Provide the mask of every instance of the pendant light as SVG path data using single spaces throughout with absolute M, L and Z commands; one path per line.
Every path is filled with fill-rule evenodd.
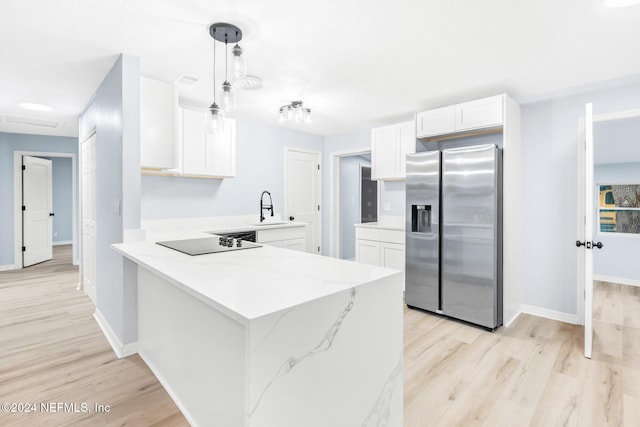
M 235 91 L 232 87 L 228 80 L 228 37 L 225 33 L 225 80 L 221 87 L 222 91 L 221 108 L 226 112 L 228 112 L 235 108 Z
M 232 68 L 232 75 L 234 79 L 243 78 L 247 76 L 247 66 L 245 57 L 243 54 L 243 50 L 237 42 L 232 50 L 233 56 L 231 70 Z
M 210 35 L 214 38 L 213 61 L 213 102 L 209 108 L 207 120 L 207 132 L 214 135 L 222 134 L 224 131 L 224 113 L 216 103 L 215 98 L 216 89 L 215 76 L 215 56 L 216 48 L 215 50 L 216 41 L 216 28 L 213 24 L 210 28 Z

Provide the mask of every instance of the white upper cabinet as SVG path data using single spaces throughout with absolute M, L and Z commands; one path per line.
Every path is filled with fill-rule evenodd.
M 372 180 L 401 180 L 405 179 L 406 173 L 406 154 L 415 152 L 415 147 L 416 141 L 414 129 L 414 122 L 412 121 L 372 129 Z
M 503 124 L 503 112 L 504 94 L 427 111 L 416 114 L 416 127 L 417 137 L 422 138 L 468 131 L 478 129 L 498 127 Z
M 172 84 L 142 77 L 140 77 L 140 132 L 141 164 L 142 168 L 159 169 L 171 169 L 177 167 L 176 121 L 177 101 L 177 92 Z
M 235 176 L 235 145 L 236 141 L 235 128 L 235 119 L 225 119 L 224 133 L 219 135 L 211 135 L 206 133 L 206 113 L 183 108 L 181 108 L 181 175 L 195 175 L 209 177 L 226 178 Z

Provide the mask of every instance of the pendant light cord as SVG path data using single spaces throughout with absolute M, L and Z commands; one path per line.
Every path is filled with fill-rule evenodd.
M 215 45 L 216 47 L 215 32 L 215 27 L 213 30 L 214 38 L 213 36 L 214 41 L 213 56 L 213 102 L 215 105 L 216 85 L 215 78 L 215 74 L 216 50 Z

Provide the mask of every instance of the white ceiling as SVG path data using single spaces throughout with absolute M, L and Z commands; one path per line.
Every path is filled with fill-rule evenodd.
M 276 124 L 278 107 L 301 98 L 313 111 L 313 125 L 290 126 L 324 135 L 410 118 L 415 111 L 504 92 L 520 100 L 574 86 L 639 74 L 640 6 L 618 9 L 604 8 L 604 0 L 396 0 L 64 0 L 0 0 L 0 131 L 77 136 L 77 118 L 121 51 L 141 58 L 142 75 L 172 82 L 183 74 L 199 78 L 198 86 L 180 90 L 181 102 L 204 107 L 211 103 L 212 40 L 207 33 L 209 23 L 223 21 L 238 25 L 245 33 L 241 45 L 245 50 L 250 74 L 258 75 L 265 81 L 263 90 L 239 92 L 238 108 L 232 116 Z M 65 122 L 56 129 L 6 123 L 6 114 Z M 47 114 L 21 110 L 17 105 L 21 100 L 48 103 L 55 109 Z

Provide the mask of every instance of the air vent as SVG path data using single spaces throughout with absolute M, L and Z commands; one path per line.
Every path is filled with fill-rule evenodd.
M 181 75 L 174 83 L 178 85 L 187 86 L 194 86 L 198 83 L 198 79 L 194 77 L 186 75 Z
M 63 123 L 62 121 L 55 121 L 21 116 L 7 115 L 5 117 L 6 122 L 12 124 L 27 125 L 43 127 L 50 128 L 56 128 L 60 127 Z

